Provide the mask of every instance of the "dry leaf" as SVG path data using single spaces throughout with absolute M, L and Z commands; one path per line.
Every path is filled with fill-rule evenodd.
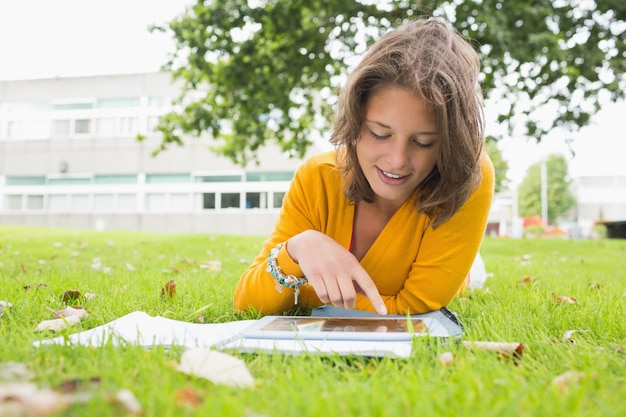
M 94 299 L 97 295 L 98 294 L 92 293 L 85 293 L 84 296 L 85 300 L 90 300 Z
M 173 298 L 176 293 L 176 287 L 175 280 L 170 280 L 169 282 L 165 284 L 163 288 L 161 290 L 161 295 L 163 296 L 167 295 L 170 299 Z
M 101 377 L 91 377 L 88 379 L 72 379 L 64 381 L 54 387 L 56 391 L 60 392 L 64 394 L 76 394 L 79 390 L 87 388 L 96 388 L 100 386 L 101 382 Z
M 504 358 L 512 357 L 521 358 L 524 348 L 523 344 L 518 342 L 494 342 L 472 341 L 464 341 L 460 343 L 465 347 L 471 350 L 483 350 L 496 353 L 501 357 Z
M 569 330 L 565 332 L 564 333 L 562 339 L 564 342 L 568 342 L 568 341 L 572 343 L 576 343 L 572 336 L 573 336 L 574 333 L 581 332 L 587 332 L 587 330 Z
M 80 319 L 88 313 L 86 309 L 81 306 L 68 306 L 63 309 L 59 310 L 54 310 L 46 306 L 45 307 L 53 313 L 53 318 L 60 318 L 62 317 L 67 318 L 75 316 Z
M 78 300 L 81 296 L 81 294 L 79 290 L 75 289 L 73 290 L 68 290 L 64 291 L 61 295 L 61 298 L 62 302 L 66 304 L 74 300 Z
M 445 367 L 451 365 L 454 359 L 454 357 L 452 353 L 448 351 L 442 353 L 439 357 L 439 361 L 441 365 Z
M 186 350 L 183 354 L 180 363 L 176 369 L 182 372 L 191 375 L 208 379 L 214 383 L 236 387 L 248 387 L 254 385 L 254 380 L 243 361 L 237 358 L 221 352 L 199 348 Z
M 519 284 L 528 284 L 534 281 L 534 278 L 530 276 L 527 276 L 518 281 Z
M 143 414 L 143 411 L 141 405 L 134 394 L 129 390 L 123 389 L 118 391 L 114 397 L 110 398 L 110 402 L 113 404 L 119 404 L 123 406 L 126 410 L 128 412 L 133 415 L 138 416 Z
M 567 304 L 579 304 L 577 300 L 575 298 L 566 296 L 557 296 L 556 294 L 552 293 L 553 298 L 558 302 L 560 303 Z
M 49 320 L 45 320 L 39 323 L 35 331 L 39 332 L 40 331 L 50 330 L 56 332 L 64 329 L 81 321 L 79 317 L 73 316 L 66 318 L 61 318 Z
M 12 307 L 12 304 L 8 302 L 4 301 L 0 301 L 0 318 L 3 315 L 5 310 L 7 310 Z
M 180 390 L 176 391 L 175 395 L 176 403 L 180 406 L 189 406 L 194 407 L 200 405 L 203 401 L 203 397 L 191 387 L 187 387 Z
M 48 330 L 55 331 L 59 331 L 80 322 L 81 318 L 87 314 L 87 311 L 81 307 L 69 307 L 69 306 L 62 310 L 53 310 L 48 307 L 47 308 L 53 312 L 53 316 L 57 318 L 50 320 L 45 320 L 39 323 L 35 330 L 36 332 Z
M 205 318 L 203 314 L 200 314 L 197 319 L 198 319 L 199 324 L 200 323 L 205 323 Z
M 125 263 L 125 266 L 126 270 L 130 272 L 135 271 L 135 267 L 129 263 L 127 263 L 129 262 Z
M 37 290 L 41 288 L 46 288 L 47 286 L 47 284 L 37 284 L 33 286 L 29 285 L 31 284 L 27 284 L 23 286 L 23 289 L 27 291 L 33 288 Z
M 29 383 L 10 383 L 0 385 L 0 416 L 25 416 L 40 417 L 51 416 L 66 408 L 69 404 L 67 400 L 61 395 L 49 389 L 39 389 L 35 384 Z
M 0 364 L 0 380 L 5 381 L 27 381 L 33 379 L 35 375 L 24 363 L 18 362 L 5 362 Z
M 213 260 L 215 261 L 208 261 L 200 265 L 200 268 L 209 271 L 215 271 L 213 272 L 221 271 L 222 267 L 222 263 L 218 260 Z
M 552 384 L 555 387 L 561 392 L 562 392 L 569 386 L 576 384 L 586 376 L 585 372 L 577 371 L 568 371 L 564 373 L 557 376 L 553 379 Z

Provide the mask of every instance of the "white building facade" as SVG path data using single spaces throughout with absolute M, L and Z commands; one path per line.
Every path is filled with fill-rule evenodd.
M 0 82 L 0 224 L 192 233 L 267 234 L 272 230 L 290 181 L 301 160 L 289 158 L 271 146 L 260 151 L 258 156 L 259 164 L 252 163 L 244 169 L 211 151 L 210 139 L 188 139 L 184 147 L 174 146 L 152 157 L 152 152 L 161 142 L 153 130 L 162 115 L 172 110 L 172 101 L 179 92 L 167 73 L 136 74 Z M 143 142 L 136 141 L 139 133 L 147 138 Z

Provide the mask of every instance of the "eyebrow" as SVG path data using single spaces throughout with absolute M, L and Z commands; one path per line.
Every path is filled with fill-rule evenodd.
M 381 122 L 375 121 L 376 120 L 365 119 L 366 122 L 376 124 L 382 127 L 387 129 L 391 129 L 391 126 L 389 126 Z M 423 132 L 418 132 L 419 135 L 437 135 L 439 134 L 435 131 L 427 131 Z

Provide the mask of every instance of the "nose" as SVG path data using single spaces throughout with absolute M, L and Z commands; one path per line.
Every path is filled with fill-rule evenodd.
M 409 157 L 407 145 L 408 141 L 402 140 L 392 140 L 388 155 L 388 161 L 391 168 L 398 170 L 405 168 Z

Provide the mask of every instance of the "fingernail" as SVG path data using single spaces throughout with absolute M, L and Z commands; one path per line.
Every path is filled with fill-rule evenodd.
M 378 314 L 382 315 L 386 315 L 387 314 L 387 310 L 385 305 L 384 304 L 380 304 L 377 308 L 377 310 Z

